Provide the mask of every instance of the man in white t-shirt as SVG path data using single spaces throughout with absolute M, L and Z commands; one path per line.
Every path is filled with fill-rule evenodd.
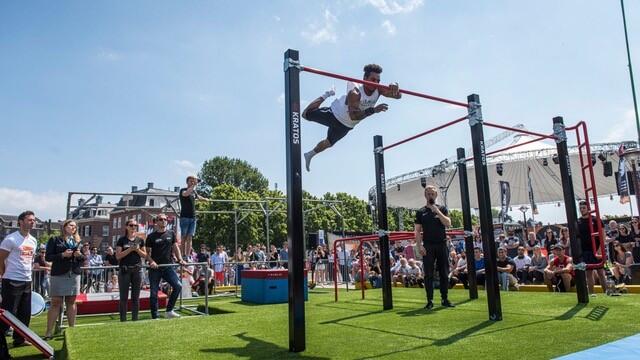
M 386 87 L 377 87 L 370 85 L 356 85 L 349 82 L 347 94 L 335 100 L 330 107 L 319 107 L 329 97 L 335 94 L 334 90 L 328 91 L 308 105 L 302 114 L 303 118 L 323 125 L 328 128 L 327 137 L 321 141 L 310 151 L 304 154 L 307 171 L 310 171 L 310 163 L 313 156 L 332 146 L 343 137 L 361 121 L 374 113 L 383 112 L 388 109 L 388 104 L 375 105 L 380 95 L 391 98 L 400 99 L 401 94 L 397 83 L 393 83 Z M 363 80 L 379 84 L 382 67 L 376 64 L 365 65 Z
M 35 214 L 31 211 L 25 211 L 18 216 L 19 230 L 6 236 L 0 244 L 0 275 L 2 279 L 2 308 L 16 316 L 24 325 L 29 326 L 31 314 L 31 280 L 33 259 L 37 248 L 37 241 L 30 233 L 36 224 Z M 0 358 L 8 358 L 7 346 L 4 333 L 8 328 L 3 322 L 0 328 L 2 332 L 0 336 Z M 25 344 L 25 339 L 16 332 L 13 332 L 14 347 Z

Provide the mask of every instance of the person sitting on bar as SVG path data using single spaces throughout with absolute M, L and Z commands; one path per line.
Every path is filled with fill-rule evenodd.
M 333 89 L 327 91 L 308 105 L 301 115 L 304 119 L 324 125 L 328 128 L 326 139 L 322 140 L 310 151 L 304 154 L 306 168 L 309 172 L 311 159 L 317 154 L 332 146 L 356 126 L 361 121 L 372 114 L 387 111 L 388 104 L 375 105 L 380 95 L 391 98 L 401 99 L 398 83 L 392 83 L 386 88 L 379 88 L 369 85 L 359 85 L 349 82 L 347 94 L 333 101 L 330 107 L 319 107 L 325 100 L 336 94 Z M 382 67 L 376 64 L 365 65 L 363 80 L 376 83 L 380 83 L 380 75 L 382 71 Z

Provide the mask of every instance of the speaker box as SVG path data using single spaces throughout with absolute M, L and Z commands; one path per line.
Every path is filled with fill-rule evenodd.
M 612 161 L 606 161 L 604 162 L 603 163 L 603 174 L 605 177 L 609 177 L 613 175 Z
M 317 233 L 308 233 L 307 236 L 307 249 L 309 250 L 313 249 L 315 250 L 317 248 L 318 244 L 318 237 Z

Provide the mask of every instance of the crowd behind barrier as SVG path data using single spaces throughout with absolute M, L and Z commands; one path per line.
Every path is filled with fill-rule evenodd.
M 199 252 L 193 251 L 183 259 L 190 263 L 186 266 L 174 265 L 183 285 L 183 296 L 198 296 L 216 294 L 219 287 L 235 286 L 238 290 L 242 280 L 241 271 L 252 269 L 288 269 L 288 248 L 271 246 L 269 251 L 261 244 L 239 247 L 231 257 L 221 244 L 213 251 L 203 243 Z M 505 251 L 509 272 L 500 271 L 499 277 L 503 289 L 517 289 L 520 284 L 545 284 L 544 269 L 554 259 L 554 245 L 562 245 L 566 256 L 572 256 L 567 228 L 561 226 L 551 225 L 544 228 L 540 235 L 532 232 L 526 234 L 526 239 L 511 229 L 496 236 L 496 247 Z M 333 286 L 334 279 L 348 287 L 360 281 L 361 277 L 360 255 L 355 244 L 347 242 L 335 252 L 326 245 L 320 245 L 313 249 L 307 249 L 305 266 L 308 272 L 310 286 Z M 631 283 L 634 269 L 640 264 L 640 229 L 638 218 L 634 217 L 629 223 L 618 223 L 612 219 L 606 225 L 606 273 L 616 284 Z M 81 293 L 118 292 L 118 267 L 111 246 L 102 255 L 95 248 L 91 250 L 81 274 Z M 412 240 L 393 243 L 390 250 L 392 279 L 395 283 L 402 286 L 423 286 L 423 267 L 418 245 Z M 448 238 L 448 245 L 450 253 L 449 270 L 450 287 L 460 282 L 467 287 L 465 243 L 463 237 Z M 381 287 L 381 275 L 379 245 L 376 241 L 363 243 L 365 278 L 371 288 Z M 32 290 L 48 299 L 50 265 L 37 255 L 34 261 Z M 484 258 L 480 236 L 476 229 L 473 240 L 474 248 L 479 249 L 475 259 L 480 285 L 484 283 Z M 142 289 L 149 289 L 148 271 L 143 267 Z

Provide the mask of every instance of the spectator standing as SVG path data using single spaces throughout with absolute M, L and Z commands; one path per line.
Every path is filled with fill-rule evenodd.
M 604 292 L 606 284 L 606 279 L 604 271 L 604 263 L 602 259 L 601 247 L 602 235 L 595 237 L 595 241 L 596 249 L 593 250 L 589 222 L 595 232 L 599 221 L 601 226 L 604 227 L 603 221 L 590 214 L 587 202 L 583 200 L 579 202 L 579 210 L 582 216 L 577 220 L 578 226 L 578 233 L 583 255 L 583 261 L 587 264 L 597 264 L 595 268 L 586 270 L 586 274 L 588 289 L 592 297 L 596 296 L 594 288 L 595 287 L 594 270 L 598 277 L 600 285 Z
M 414 229 L 416 241 L 421 245 L 420 249 L 420 253 L 423 257 L 424 274 L 427 297 L 427 303 L 425 308 L 429 310 L 433 308 L 434 278 L 434 266 L 436 266 L 439 274 L 439 286 L 442 306 L 449 307 L 455 306 L 448 299 L 448 286 L 447 288 L 449 270 L 448 267 L 448 252 L 446 240 L 446 229 L 451 223 L 446 206 L 436 205 L 436 200 L 438 195 L 436 186 L 426 186 L 424 192 L 425 199 L 427 204 L 416 212 L 415 227 Z
M 31 294 L 32 266 L 35 252 L 37 248 L 37 239 L 30 234 L 36 223 L 35 214 L 31 211 L 24 211 L 18 217 L 19 230 L 6 236 L 0 244 L 0 275 L 2 279 L 2 308 L 14 315 L 28 327 L 31 317 Z M 0 356 L 10 358 L 4 334 L 8 328 L 3 322 L 0 326 L 1 332 L 0 337 Z M 24 344 L 26 340 L 15 330 L 13 336 L 14 347 Z
M 81 267 L 85 260 L 85 257 L 81 250 L 81 239 L 79 235 L 76 222 L 72 220 L 66 220 L 62 226 L 62 236 L 53 237 L 47 242 L 45 259 L 52 263 L 51 271 L 50 306 L 47 316 L 47 327 L 45 335 L 45 339 L 50 339 L 52 335 L 56 321 L 62 309 L 63 297 L 66 305 L 68 323 L 70 327 L 75 326 L 76 314 L 76 297 L 80 290 Z
M 275 245 L 274 244 L 270 244 L 270 248 L 268 260 L 269 262 L 269 267 L 273 269 L 278 267 L 280 258 L 279 257 L 279 253 Z
M 174 231 L 167 230 L 167 217 L 163 213 L 153 219 L 155 227 L 155 231 L 148 235 L 145 244 L 149 264 L 150 300 L 151 315 L 153 320 L 158 318 L 158 292 L 161 279 L 163 279 L 171 286 L 172 290 L 167 303 L 166 312 L 166 318 L 172 318 L 181 317 L 173 309 L 181 291 L 181 284 L 175 269 L 169 265 L 173 264 L 173 257 L 178 258 L 181 265 L 186 265 L 182 259 L 180 249 L 177 244 L 179 235 Z
M 42 244 L 39 248 L 38 253 L 34 259 L 33 269 L 34 271 L 33 273 L 34 279 L 31 280 L 35 282 L 35 291 L 41 295 L 46 298 L 48 294 L 49 288 L 49 275 L 51 268 L 51 263 L 46 261 L 45 257 L 46 255 L 46 246 Z
M 214 271 L 214 275 L 216 286 L 220 286 L 224 285 L 225 265 L 228 261 L 228 258 L 221 245 L 217 245 L 215 253 L 211 255 L 211 264 Z
M 289 269 L 288 268 L 289 250 L 287 241 L 284 241 L 283 245 L 279 253 L 280 260 L 282 261 L 282 265 L 285 269 Z
M 100 283 L 102 279 L 102 275 L 104 274 L 104 269 L 91 269 L 90 272 L 90 282 L 87 288 L 87 294 L 93 288 L 95 292 L 99 292 L 100 287 Z M 96 247 L 92 247 L 89 259 L 89 267 L 103 267 L 104 263 L 102 256 L 98 253 L 98 249 Z
M 116 245 L 116 258 L 119 264 L 119 272 L 116 280 L 119 285 L 119 309 L 120 321 L 124 322 L 127 318 L 127 309 L 129 290 L 131 288 L 131 303 L 132 321 L 138 321 L 139 305 L 139 301 L 142 279 L 142 259 L 146 259 L 145 243 L 143 239 L 137 236 L 138 225 L 136 220 L 130 219 L 126 223 L 124 236 L 119 238 Z
M 235 264 L 236 271 L 235 282 L 236 285 L 241 285 L 242 270 L 248 267 L 246 263 L 246 258 L 245 254 L 244 254 L 241 246 L 238 246 L 232 260 Z

